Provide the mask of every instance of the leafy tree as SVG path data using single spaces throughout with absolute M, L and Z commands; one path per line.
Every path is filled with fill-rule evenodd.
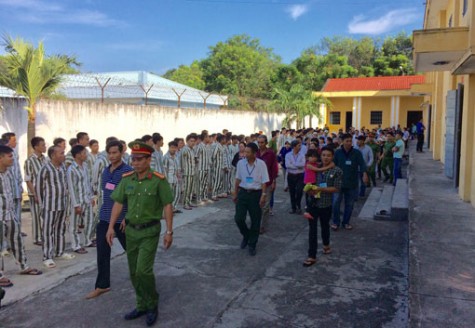
M 74 66 L 80 66 L 76 59 L 77 58 L 64 55 L 45 56 L 44 44 L 40 41 L 37 48 L 20 38 L 14 39 L 6 35 L 4 38 L 6 54 L 2 60 L 4 67 L 4 71 L 0 76 L 0 85 L 15 90 L 16 93 L 25 97 L 28 104 L 26 108 L 28 111 L 28 129 L 27 135 L 29 140 L 35 136 L 35 128 L 36 106 L 40 99 L 49 97 L 53 95 L 61 80 L 61 75 L 67 73 L 76 72 Z
M 195 60 L 190 66 L 180 65 L 177 69 L 173 69 L 166 72 L 163 77 L 183 84 L 197 89 L 204 90 L 206 87 L 205 81 L 203 79 L 203 71 L 199 61 Z

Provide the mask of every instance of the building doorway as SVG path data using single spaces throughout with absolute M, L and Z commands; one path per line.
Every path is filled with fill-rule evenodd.
M 464 84 L 458 84 L 456 96 L 455 113 L 455 131 L 454 136 L 455 140 L 454 151 L 454 187 L 458 188 L 459 186 L 460 166 L 461 150 L 462 126 L 463 108 L 464 88 Z
M 406 127 L 410 130 L 412 126 L 412 124 L 417 124 L 423 117 L 423 111 L 419 111 L 408 111 L 407 114 L 407 123 Z
M 345 132 L 348 132 L 352 126 L 352 122 L 353 112 L 351 111 L 347 111 L 349 112 L 346 112 L 345 130 Z

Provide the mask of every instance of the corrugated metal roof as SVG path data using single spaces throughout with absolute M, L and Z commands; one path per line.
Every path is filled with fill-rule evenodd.
M 347 78 L 333 79 L 328 79 L 323 88 L 322 89 L 323 92 L 333 92 L 356 91 L 370 91 L 393 90 L 406 90 L 410 89 L 412 84 L 423 84 L 426 78 L 422 75 L 414 75 L 412 76 L 398 76 L 376 77 Z

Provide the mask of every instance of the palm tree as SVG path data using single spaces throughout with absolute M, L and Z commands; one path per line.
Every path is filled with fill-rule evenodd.
M 4 73 L 0 75 L 0 85 L 12 89 L 18 94 L 25 97 L 27 104 L 26 109 L 28 112 L 28 124 L 27 137 L 30 141 L 35 135 L 35 128 L 36 106 L 40 99 L 52 96 L 61 81 L 61 76 L 66 73 L 78 72 L 72 66 L 80 66 L 76 59 L 77 58 L 64 55 L 46 56 L 42 42 L 39 43 L 37 48 L 20 38 L 13 39 L 5 35 L 4 40 L 5 49 L 7 53 L 3 58 Z

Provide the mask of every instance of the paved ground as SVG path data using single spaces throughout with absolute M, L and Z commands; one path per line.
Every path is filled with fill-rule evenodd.
M 442 163 L 431 160 L 431 152 L 421 153 L 412 152 L 409 168 L 410 228 L 410 327 L 475 327 L 475 211 L 471 204 L 461 201 L 453 187 L 453 181 L 445 177 Z
M 332 233 L 333 254 L 319 255 L 317 264 L 309 268 L 302 267 L 302 261 L 306 258 L 308 225 L 306 220 L 300 216 L 287 214 L 289 207 L 288 194 L 278 189 L 270 231 L 260 238 L 256 257 L 250 257 L 246 251 L 239 249 L 241 238 L 233 220 L 233 206 L 230 199 L 207 205 L 176 217 L 174 245 L 167 251 L 160 249 L 157 255 L 155 268 L 160 298 L 158 327 L 198 327 L 405 327 L 408 323 L 408 238 L 407 223 L 366 220 L 353 220 L 355 230 Z M 122 315 L 134 308 L 134 294 L 128 276 L 125 256 L 116 256 L 112 262 L 112 291 L 94 300 L 85 300 L 84 296 L 93 288 L 95 279 L 94 262 L 95 251 L 68 262 L 58 260 L 59 268 L 47 270 L 41 277 L 25 277 L 14 274 L 14 262 L 7 259 L 9 277 L 15 282 L 15 286 L 7 290 L 6 306 L 0 310 L 0 327 L 140 327 L 146 325 L 141 318 L 133 322 L 123 321 Z M 29 257 L 34 265 L 40 265 L 40 249 L 30 245 Z M 359 201 L 356 206 L 358 211 L 364 201 Z

